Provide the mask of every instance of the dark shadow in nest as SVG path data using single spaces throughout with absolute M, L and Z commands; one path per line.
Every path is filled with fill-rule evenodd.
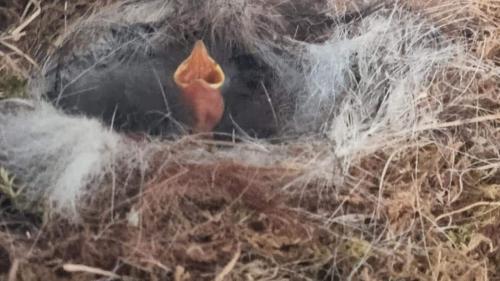
M 6 31 L 12 25 L 18 22 L 23 11 L 23 7 L 27 4 L 28 0 L 5 0 L 0 2 L 0 32 Z
M 278 6 L 278 10 L 283 14 L 287 21 L 288 25 L 287 35 L 295 40 L 310 43 L 322 43 L 331 38 L 332 32 L 335 26 L 353 23 L 358 21 L 374 13 L 383 7 L 384 1 L 378 1 L 362 7 L 358 7 L 354 4 L 351 8 L 347 9 L 347 7 L 341 11 L 334 10 L 325 1 L 305 1 L 295 0 L 284 2 Z
M 35 233 L 39 230 L 39 226 L 42 224 L 42 219 L 39 214 L 30 213 L 29 211 L 22 211 L 16 207 L 16 204 L 9 200 L 2 200 L 4 195 L 0 193 L 0 212 L 1 216 L 0 223 L 0 231 L 8 231 L 12 233 L 17 234 Z

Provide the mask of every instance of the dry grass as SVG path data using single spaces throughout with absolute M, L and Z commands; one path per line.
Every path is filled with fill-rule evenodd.
M 68 224 L 65 220 L 18 212 L 4 192 L 0 197 L 0 280 L 109 280 L 115 278 L 126 280 L 462 280 L 500 280 L 500 103 L 500 3 L 493 0 L 451 0 L 447 1 L 408 1 L 408 5 L 444 27 L 453 39 L 467 41 L 468 55 L 481 59 L 492 71 L 479 71 L 472 65 L 458 65 L 441 74 L 444 78 L 434 83 L 424 98 L 426 105 L 440 109 L 439 123 L 418 129 L 413 139 L 392 144 L 354 159 L 344 171 L 331 171 L 330 180 L 314 176 L 314 165 L 319 164 L 323 154 L 321 145 L 275 145 L 288 151 L 289 158 L 278 165 L 251 165 L 230 161 L 215 161 L 202 164 L 176 157 L 174 161 L 163 162 L 164 154 L 158 154 L 158 164 L 145 176 L 115 175 L 114 185 L 127 187 L 121 192 L 105 187 L 84 212 L 82 225 Z M 0 36 L 1 73 L 23 79 L 37 64 L 37 59 L 47 53 L 68 22 L 81 15 L 78 5 L 91 10 L 94 4 L 61 5 L 58 1 L 45 1 L 41 7 L 33 0 L 24 5 L 13 5 L 14 20 Z M 190 140 L 182 140 L 163 152 L 181 154 L 193 146 Z M 205 150 L 215 149 L 213 144 L 201 142 L 196 147 Z M 457 69 L 471 68 L 466 75 L 457 75 Z M 6 94 L 12 94 L 12 88 L 3 88 Z M 342 173 L 342 181 L 335 180 Z

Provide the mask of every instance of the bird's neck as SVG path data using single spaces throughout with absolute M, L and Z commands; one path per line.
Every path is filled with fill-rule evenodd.
M 187 108 L 191 118 L 191 126 L 194 133 L 207 133 L 213 130 L 222 118 L 224 111 L 224 101 L 220 89 L 214 89 L 208 86 L 206 82 L 200 79 L 197 79 L 182 89 L 181 99 Z

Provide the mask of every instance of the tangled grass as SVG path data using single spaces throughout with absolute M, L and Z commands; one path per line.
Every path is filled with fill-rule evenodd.
M 16 134 L 2 132 L 3 138 L 11 141 L 7 148 L 30 148 L 0 155 L 1 163 L 11 163 L 0 174 L 0 280 L 92 280 L 96 279 L 155 280 L 500 280 L 500 188 L 500 40 L 500 3 L 492 0 L 448 0 L 444 1 L 403 1 L 388 15 L 363 16 L 366 20 L 355 26 L 338 24 L 333 33 L 324 33 L 323 28 L 302 31 L 306 23 L 297 22 L 301 53 L 288 52 L 280 76 L 298 78 L 287 86 L 302 101 L 283 131 L 298 133 L 300 137 L 272 144 L 262 141 L 222 143 L 189 137 L 174 141 L 143 140 L 131 146 L 121 137 L 105 131 L 120 155 L 122 144 L 129 153 L 105 165 L 107 173 L 87 169 L 66 171 L 69 163 L 53 159 L 59 144 L 53 140 L 66 136 L 78 137 L 79 131 L 57 132 L 57 122 L 84 122 L 49 110 L 50 117 L 59 116 L 47 125 L 40 124 L 50 119 L 27 113 L 12 118 L 7 114 L 0 115 L 17 129 Z M 17 7 L 17 13 L 23 13 L 2 35 L 3 73 L 25 80 L 37 61 L 40 50 L 29 46 L 36 40 L 55 41 L 29 32 L 32 26 L 64 35 L 65 25 L 58 19 L 56 28 L 43 20 L 49 13 L 35 12 L 42 7 L 29 0 L 24 9 Z M 64 199 L 77 203 L 78 220 L 69 219 L 67 209 L 53 209 L 58 197 L 37 193 L 41 185 L 49 194 L 64 195 L 64 187 L 73 184 L 75 193 Z M 356 2 L 317 1 L 327 18 L 338 18 L 338 14 L 355 14 Z M 29 154 L 59 165 L 45 174 L 12 169 L 16 167 L 30 167 Z M 28 124 L 38 129 L 36 137 L 40 144 L 53 149 L 23 145 L 23 127 Z M 262 48 L 267 60 L 275 63 L 278 57 Z M 315 39 L 324 36 L 331 39 L 312 43 L 308 35 L 316 33 Z M 12 162 L 10 155 L 24 155 L 25 162 Z M 2 91 L 6 96 L 19 93 L 10 86 Z M 97 134 L 106 130 L 86 120 Z M 28 31 L 13 40 L 13 30 Z M 297 61 L 308 68 L 290 68 Z M 85 178 L 85 172 L 102 178 Z M 251 39 L 255 32 L 246 28 Z M 91 143 L 82 138 L 81 145 Z

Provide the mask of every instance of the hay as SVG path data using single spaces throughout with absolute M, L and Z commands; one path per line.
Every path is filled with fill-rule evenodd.
M 493 1 L 406 2 L 360 6 L 339 1 L 316 1 L 307 8 L 295 1 L 272 2 L 215 0 L 199 3 L 168 1 L 125 1 L 70 25 L 59 41 L 63 47 L 82 35 L 103 40 L 90 40 L 78 51 L 99 56 L 114 48 L 124 47 L 109 34 L 109 26 L 154 23 L 163 28 L 126 47 L 142 51 L 147 43 L 153 45 L 179 30 L 208 25 L 211 34 L 256 51 L 276 72 L 284 100 L 276 101 L 278 119 L 285 120 L 274 144 L 259 139 L 228 143 L 186 137 L 176 140 L 140 139 L 112 132 L 94 120 L 62 114 L 43 102 L 3 101 L 0 116 L 0 163 L 15 176 L 27 201 L 42 204 L 51 217 L 39 222 L 27 238 L 21 228 L 4 222 L 0 227 L 0 252 L 9 252 L 9 259 L 0 258 L 21 280 L 28 280 L 37 273 L 51 279 L 89 280 L 94 273 L 134 280 L 298 280 L 498 280 L 499 181 L 500 177 L 499 82 L 498 4 Z M 33 97 L 43 92 L 44 81 L 32 80 L 30 90 Z M 64 265 L 76 265 L 84 272 L 67 274 Z M 176 14 L 173 25 L 164 25 Z M 52 55 L 43 67 L 50 67 Z

